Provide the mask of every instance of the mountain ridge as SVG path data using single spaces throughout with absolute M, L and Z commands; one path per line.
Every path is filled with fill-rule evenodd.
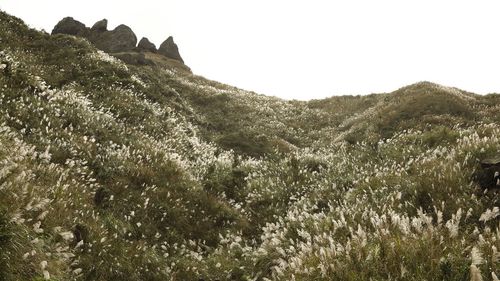
M 178 48 L 171 35 L 162 43 L 158 49 L 144 36 L 137 45 L 137 37 L 130 27 L 123 24 L 118 25 L 115 29 L 107 31 L 107 19 L 98 20 L 91 28 L 87 27 L 82 23 L 71 17 L 65 17 L 56 24 L 50 34 L 64 34 L 82 37 L 87 39 L 95 45 L 100 50 L 113 54 L 131 52 L 142 55 L 143 61 L 145 52 L 157 53 L 171 59 L 176 60 L 184 64 L 182 57 L 180 56 Z M 138 64 L 146 64 L 146 62 L 135 62 Z M 133 63 L 129 59 L 128 64 Z M 117 56 L 122 59 L 124 57 Z
M 482 169 L 481 159 L 494 159 L 500 149 L 500 95 L 480 96 L 423 82 L 404 87 L 391 93 L 363 96 L 344 96 L 312 101 L 288 101 L 246 91 L 192 74 L 170 60 L 160 64 L 129 64 L 99 49 L 84 38 L 61 34 L 51 35 L 28 28 L 21 20 L 0 11 L 0 280 L 385 280 L 466 280 L 473 274 L 492 281 L 499 271 L 499 196 L 492 179 L 495 168 Z M 477 177 L 484 177 L 489 185 L 485 187 Z

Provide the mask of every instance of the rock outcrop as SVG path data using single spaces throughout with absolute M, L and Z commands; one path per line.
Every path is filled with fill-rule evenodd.
M 175 43 L 172 36 L 170 36 L 161 44 L 158 50 L 158 53 L 170 58 L 180 61 L 184 64 L 184 62 L 178 51 L 178 47 Z
M 97 22 L 90 28 L 87 27 L 82 23 L 70 17 L 66 17 L 56 24 L 51 34 L 66 34 L 83 37 L 93 43 L 97 48 L 114 55 L 120 53 L 120 57 L 132 64 L 150 64 L 145 60 L 144 55 L 140 56 L 135 54 L 125 55 L 122 53 L 147 53 L 145 52 L 157 53 L 165 57 L 185 63 L 179 53 L 178 47 L 171 36 L 161 44 L 160 48 L 157 50 L 155 45 L 146 38 L 142 38 L 137 47 L 137 37 L 130 27 L 122 24 L 118 26 L 113 30 L 109 31 L 107 29 L 108 22 L 105 18 Z
M 120 25 L 111 31 L 107 31 L 107 20 L 104 19 L 97 22 L 90 28 L 86 27 L 83 23 L 77 21 L 70 17 L 67 17 L 60 21 L 53 29 L 52 34 L 66 34 L 78 36 L 86 38 L 100 49 L 108 53 L 125 52 L 130 51 L 135 48 L 137 42 L 137 38 L 131 28 L 125 25 Z
M 134 49 L 137 43 L 137 38 L 132 29 L 125 25 L 120 25 L 110 32 L 106 30 L 102 31 L 102 25 L 98 27 L 100 31 L 92 31 L 90 36 L 89 40 L 96 45 L 96 47 L 106 52 L 110 53 L 125 52 L 130 51 Z
M 139 51 L 150 52 L 156 53 L 157 51 L 156 46 L 152 43 L 145 37 L 143 37 L 139 42 L 137 48 Z
M 472 179 L 477 183 L 478 183 L 481 188 L 484 189 L 498 188 L 495 178 L 495 173 L 500 171 L 500 155 L 495 155 L 490 158 L 484 159 L 480 162 L 480 167 L 478 167 L 472 176 Z
M 107 31 L 107 23 L 108 23 L 107 19 L 104 19 L 97 22 L 92 26 L 91 31 L 98 32 L 103 32 Z
M 52 32 L 52 34 L 67 34 L 77 36 L 81 36 L 85 37 L 85 36 L 88 32 L 88 30 L 84 24 L 76 20 L 75 20 L 71 17 L 66 17 L 57 23 Z

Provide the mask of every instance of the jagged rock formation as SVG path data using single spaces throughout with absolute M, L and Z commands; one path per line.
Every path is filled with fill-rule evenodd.
M 144 37 L 139 41 L 137 48 L 140 51 L 144 51 L 156 53 L 157 51 L 156 46 L 151 42 L 150 42 L 148 38 Z
M 66 34 L 83 37 L 87 39 L 91 42 L 98 48 L 106 52 L 113 54 L 131 52 L 145 52 L 158 53 L 168 58 L 176 60 L 185 63 L 179 53 L 178 47 L 171 36 L 161 44 L 160 48 L 157 50 L 155 45 L 146 38 L 142 38 L 136 48 L 137 37 L 130 27 L 122 24 L 115 28 L 114 30 L 108 31 L 107 26 L 108 22 L 106 18 L 96 22 L 90 29 L 82 23 L 70 17 L 66 17 L 56 24 L 51 34 Z M 145 57 L 138 54 L 131 54 L 127 55 L 121 54 L 118 57 L 128 63 L 133 64 L 150 64 Z
M 53 29 L 52 34 L 59 34 L 57 33 L 67 34 L 84 37 L 96 45 L 96 47 L 106 52 L 113 53 L 130 51 L 135 48 L 137 42 L 137 38 L 132 30 L 127 25 L 120 25 L 111 31 L 107 31 L 107 20 L 105 19 L 96 22 L 90 29 L 80 22 L 77 21 L 69 17 L 60 21 Z
M 157 52 L 167 57 L 178 60 L 182 62 L 184 62 L 178 51 L 178 47 L 173 40 L 173 36 L 170 36 L 161 44 Z

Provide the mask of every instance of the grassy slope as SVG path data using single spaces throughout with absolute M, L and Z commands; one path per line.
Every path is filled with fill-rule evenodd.
M 499 272 L 499 219 L 487 213 L 499 204 L 497 193 L 479 194 L 470 179 L 479 159 L 499 151 L 499 95 L 480 96 L 424 82 L 405 87 L 393 93 L 360 97 L 339 97 L 309 102 L 285 101 L 244 91 L 190 74 L 166 62 L 161 68 L 128 66 L 96 49 L 84 40 L 64 35 L 51 36 L 29 29 L 17 19 L 0 12 L 0 62 L 5 66 L 0 81 L 0 280 L 35 280 L 44 276 L 56 280 L 217 280 L 277 279 L 287 280 L 467 280 L 472 261 L 483 272 L 485 280 L 490 280 L 491 272 Z

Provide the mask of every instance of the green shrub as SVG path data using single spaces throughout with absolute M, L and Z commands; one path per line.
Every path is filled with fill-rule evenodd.
M 273 152 L 273 147 L 267 137 L 257 134 L 259 133 L 237 131 L 239 132 L 229 133 L 220 137 L 217 142 L 225 149 L 233 149 L 236 153 L 254 157 L 261 157 L 265 155 Z
M 0 206 L 0 280 L 8 280 L 7 278 L 8 270 L 7 272 L 8 259 L 9 257 L 7 256 L 9 252 L 8 250 L 10 241 L 11 231 L 9 227 L 9 223 L 4 211 L 2 210 L 2 206 Z

